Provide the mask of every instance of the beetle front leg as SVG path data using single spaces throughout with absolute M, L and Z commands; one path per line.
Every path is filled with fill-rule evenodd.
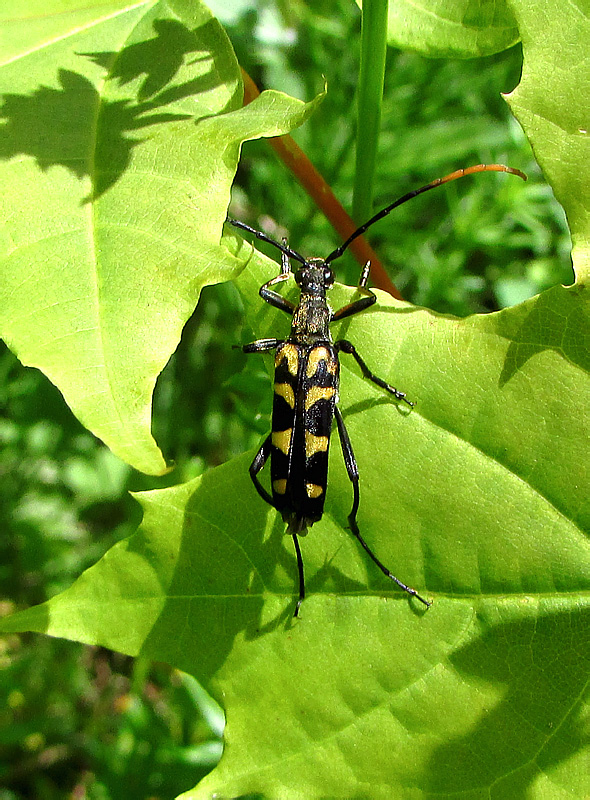
M 292 274 L 289 268 L 288 272 L 284 271 L 274 278 L 264 284 L 259 291 L 260 296 L 268 303 L 274 307 L 287 313 L 293 315 L 296 306 L 290 301 L 281 296 L 278 292 L 273 291 L 269 287 L 287 280 Z M 288 259 L 285 255 L 283 258 L 283 271 L 285 268 L 285 260 L 288 265 Z
M 362 270 L 357 287 L 358 292 L 365 296 L 348 304 L 332 314 L 331 318 L 331 322 L 338 321 L 355 314 L 362 312 L 374 304 L 377 298 L 373 291 L 367 287 L 370 267 L 370 262 L 367 262 Z

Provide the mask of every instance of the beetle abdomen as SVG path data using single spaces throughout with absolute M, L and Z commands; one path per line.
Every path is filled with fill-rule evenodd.
M 332 344 L 326 340 L 310 345 L 303 345 L 287 341 L 277 348 L 275 362 L 275 376 L 272 427 L 271 474 L 273 501 L 287 523 L 289 533 L 304 533 L 306 528 L 321 518 L 324 506 L 327 480 L 329 444 L 335 405 L 338 393 L 339 367 L 337 356 Z

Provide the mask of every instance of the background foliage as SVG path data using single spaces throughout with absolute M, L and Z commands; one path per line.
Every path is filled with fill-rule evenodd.
M 18 609 L 38 603 L 61 591 L 115 542 L 133 531 L 140 515 L 126 491 L 179 483 L 255 445 L 268 427 L 269 377 L 261 364 L 249 363 L 229 347 L 250 335 L 242 332 L 242 301 L 230 284 L 208 287 L 155 391 L 153 434 L 163 452 L 177 464 L 175 473 L 156 481 L 132 472 L 79 426 L 47 379 L 22 367 L 6 349 L 2 354 L 2 515 L 5 521 L 3 592 Z M 478 61 L 427 60 L 415 54 L 389 50 L 376 204 L 380 206 L 407 189 L 464 164 L 500 160 L 529 172 L 529 185 L 490 175 L 453 185 L 434 202 L 425 197 L 400 210 L 394 221 L 375 230 L 373 240 L 385 262 L 396 266 L 395 278 L 406 299 L 439 312 L 463 315 L 512 305 L 556 284 L 572 282 L 565 218 L 540 176 L 524 137 L 498 93 L 512 90 L 519 78 L 521 51 L 519 47 Z M 56 796 L 119 797 L 170 796 L 194 784 L 219 755 L 220 711 L 190 677 L 140 659 L 136 664 L 106 651 L 13 635 L 5 639 L 3 749 L 5 797 Z M 295 135 L 346 204 L 355 166 L 350 100 L 356 86 L 358 13 L 348 3 L 302 6 L 225 9 L 227 27 L 241 64 L 264 86 L 272 86 L 309 100 L 322 90 L 325 75 L 330 89 L 325 101 Z M 501 625 L 502 635 L 470 642 L 452 658 L 477 688 L 468 700 L 474 707 L 499 701 L 498 686 L 510 687 L 502 707 L 517 701 L 520 717 L 539 719 L 540 704 L 547 710 L 542 722 L 549 728 L 566 713 L 570 696 L 582 690 L 587 626 L 567 605 L 544 617 L 536 602 L 529 617 L 497 604 L 479 608 L 479 626 Z M 246 144 L 234 196 L 233 215 L 284 235 L 303 253 L 328 253 L 335 244 L 333 233 L 260 141 Z M 400 680 L 410 688 L 424 642 L 443 644 L 450 629 L 437 629 L 446 613 L 440 599 L 438 620 L 408 619 L 405 605 L 395 616 L 396 637 L 412 655 Z M 328 578 L 345 593 L 368 579 L 335 523 L 309 557 L 320 567 L 333 534 L 336 549 L 345 546 Z M 277 319 L 259 310 L 254 291 L 270 267 L 254 265 L 244 289 L 248 326 L 256 336 L 277 327 Z M 264 561 L 282 560 L 276 597 L 289 593 L 293 573 L 276 535 Z M 574 536 L 563 564 L 563 588 L 571 591 L 573 561 L 582 564 L 574 582 L 584 583 L 583 549 Z M 500 639 L 520 665 L 527 661 L 535 693 L 511 681 Z M 259 745 L 275 696 L 254 717 L 247 707 L 240 723 Z M 386 640 L 392 621 L 375 606 L 353 615 Z M 279 673 L 288 659 L 279 646 L 272 661 L 263 648 L 255 652 L 270 680 L 286 681 Z M 535 664 L 567 627 L 571 639 L 559 642 L 563 660 L 535 671 Z M 431 405 L 450 391 L 464 398 L 460 374 L 445 370 L 449 384 L 432 387 Z M 368 504 L 388 495 L 372 468 L 367 468 Z M 449 603 L 454 632 L 469 624 L 470 606 Z M 335 624 L 332 607 L 307 612 L 317 631 Z M 557 396 L 563 421 L 574 388 L 560 376 Z M 263 622 L 272 627 L 285 606 L 266 603 Z M 332 644 L 347 652 L 355 643 L 345 625 Z M 474 744 L 459 740 L 459 731 L 437 762 Z M 492 719 L 476 732 L 483 752 L 495 730 Z M 8 127 L 21 112 L 9 96 L 3 108 Z M 195 225 L 185 194 L 177 224 Z M 433 792 L 448 789 L 451 773 L 438 770 Z M 567 724 L 572 732 L 568 754 L 574 754 L 582 737 L 578 725 Z M 439 556 L 457 559 L 467 585 L 473 574 L 454 550 Z M 238 698 L 251 678 L 247 668 L 231 689 Z M 369 650 L 359 622 L 353 629 L 358 651 Z M 382 407 L 354 437 L 368 437 Z M 468 348 L 469 326 L 451 326 L 453 336 L 462 336 Z M 583 413 L 569 443 L 575 448 L 585 424 Z M 350 672 L 333 679 L 338 693 L 350 683 Z M 341 273 L 352 283 L 358 273 L 351 260 Z M 346 482 L 336 476 L 334 495 L 346 496 Z M 301 679 L 296 660 L 288 681 L 296 686 Z M 374 660 L 389 660 L 384 646 L 372 651 Z M 365 343 L 378 327 L 357 328 Z M 386 668 L 379 668 L 378 683 L 393 681 Z M 558 696 L 563 671 L 569 675 L 567 691 Z M 494 663 L 481 673 L 482 650 Z M 563 556 L 548 552 L 544 563 L 556 564 Z M 322 652 L 319 663 L 329 670 L 332 661 Z M 228 583 L 222 559 L 217 579 Z M 382 709 L 382 722 L 400 719 Z M 301 773 L 293 772 L 293 786 L 301 787 Z M 409 553 L 406 570 L 421 559 Z M 322 704 L 321 695 L 310 706 L 310 714 Z M 194 661 L 186 655 L 181 666 L 188 670 Z M 429 320 L 416 323 L 425 336 Z M 441 593 L 458 587 L 432 586 Z M 334 752 L 322 755 L 333 766 Z M 446 706 L 440 701 L 443 728 Z

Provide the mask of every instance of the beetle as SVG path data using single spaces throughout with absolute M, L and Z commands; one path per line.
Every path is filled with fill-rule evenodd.
M 261 298 L 272 306 L 292 316 L 291 332 L 286 339 L 270 338 L 257 340 L 242 346 L 244 354 L 275 351 L 274 391 L 271 433 L 266 437 L 248 469 L 259 496 L 280 513 L 294 542 L 299 577 L 299 596 L 293 615 L 297 617 L 305 595 L 304 567 L 299 540 L 323 514 L 328 479 L 328 455 L 332 426 L 335 419 L 346 469 L 353 488 L 353 505 L 348 517 L 349 529 L 378 568 L 401 589 L 428 607 L 432 604 L 395 576 L 378 558 L 361 535 L 357 521 L 359 502 L 359 473 L 350 438 L 338 405 L 340 353 L 349 354 L 355 359 L 364 377 L 411 408 L 415 405 L 406 395 L 373 373 L 352 343 L 346 339 L 332 340 L 330 324 L 364 311 L 376 302 L 377 296 L 368 286 L 370 261 L 363 266 L 357 288 L 362 297 L 335 311 L 330 308 L 325 295 L 334 284 L 335 276 L 330 264 L 342 255 L 354 239 L 401 204 L 432 188 L 472 173 L 486 171 L 503 171 L 527 178 L 521 171 L 502 165 L 480 165 L 454 172 L 406 194 L 377 213 L 352 233 L 347 240 L 325 258 L 306 258 L 283 242 L 279 243 L 266 234 L 234 219 L 227 219 L 230 224 L 277 248 L 281 253 L 281 272 L 262 286 L 259 291 Z M 293 276 L 300 290 L 299 301 L 296 305 L 273 289 Z M 271 495 L 257 477 L 271 456 Z M 301 266 L 292 273 L 291 258 Z

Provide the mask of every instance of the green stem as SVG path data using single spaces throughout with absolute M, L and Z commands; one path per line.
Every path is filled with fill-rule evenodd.
M 361 40 L 361 59 L 359 76 L 355 182 L 353 200 L 353 217 L 357 223 L 362 223 L 371 216 L 373 205 L 373 186 L 381 116 L 387 41 L 388 0 L 363 0 Z

